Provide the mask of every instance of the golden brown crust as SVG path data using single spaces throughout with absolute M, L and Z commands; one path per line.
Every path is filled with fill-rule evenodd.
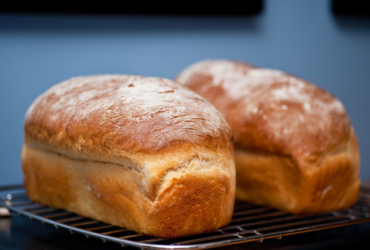
M 24 145 L 22 149 L 22 165 L 25 186 L 28 196 L 34 201 L 54 207 L 68 210 L 83 216 L 92 218 L 142 233 L 159 237 L 170 238 L 214 230 L 229 223 L 232 215 L 235 195 L 235 171 L 228 171 L 217 162 L 194 158 L 185 165 L 164 175 L 158 195 L 154 200 L 149 199 L 144 190 L 149 178 L 136 170 L 131 168 L 109 163 L 70 159 L 64 156 Z
M 136 153 L 157 154 L 183 144 L 199 145 L 213 149 L 219 147 L 229 147 L 232 134 L 227 124 L 217 110 L 200 96 L 176 83 L 166 79 L 124 75 L 100 75 L 73 78 L 54 86 L 38 98 L 30 107 L 26 114 L 25 125 L 26 142 L 30 141 L 45 144 L 58 150 L 69 149 L 78 153 L 80 158 L 84 155 L 91 157 L 120 160 L 121 152 Z
M 49 151 L 45 151 L 30 147 L 24 145 L 22 151 L 22 167 L 26 191 L 31 200 L 57 208 L 62 208 L 79 214 L 83 216 L 89 217 L 116 225 L 124 226 L 132 230 L 143 232 L 144 216 L 150 205 L 150 200 L 141 193 L 136 191 L 141 189 L 135 179 L 140 178 L 140 173 L 118 165 L 107 163 L 103 163 L 81 160 L 75 160 L 53 153 Z
M 262 69 L 238 62 L 226 61 L 204 61 L 191 66 L 178 76 L 177 80 L 204 97 L 214 105 L 224 116 L 233 131 L 235 146 L 246 149 L 287 155 L 304 160 L 309 155 L 320 154 L 348 141 L 351 127 L 349 118 L 341 102 L 329 93 L 308 82 L 277 70 Z
M 318 213 L 347 208 L 351 206 L 356 202 L 358 195 L 360 182 L 358 178 L 359 172 L 359 160 L 357 140 L 353 132 L 351 138 L 347 145 L 339 151 L 329 152 L 315 169 L 299 167 L 289 157 L 273 154 L 254 153 L 240 150 L 235 150 L 235 162 L 237 169 L 237 182 L 236 195 L 239 199 L 250 201 L 262 205 L 267 205 L 297 214 L 302 213 Z
M 216 61 L 203 61 L 190 66 L 179 75 L 176 80 L 190 88 L 210 101 L 224 116 L 234 133 L 235 157 L 237 172 L 237 197 L 246 200 L 261 204 L 269 205 L 296 213 L 328 211 L 330 209 L 349 207 L 356 199 L 359 185 L 358 175 L 359 171 L 359 154 L 357 146 L 351 146 L 356 137 L 350 122 L 348 115 L 340 101 L 324 90 L 306 81 L 280 71 L 258 68 L 245 63 L 222 60 Z M 333 190 L 320 198 L 313 198 L 313 193 L 324 192 L 325 188 Z M 329 188 L 331 182 L 336 182 L 339 177 L 345 184 Z M 341 196 L 345 197 L 343 202 L 338 200 Z M 346 177 L 341 176 L 346 173 Z
M 22 151 L 22 165 L 26 190 L 31 199 L 41 203 L 75 212 L 82 215 L 150 235 L 170 238 L 215 229 L 230 222 L 235 196 L 235 168 L 233 156 L 232 134 L 222 115 L 204 99 L 178 84 L 169 80 L 134 76 L 108 75 L 76 78 L 55 86 L 38 98 L 28 110 L 25 123 L 25 140 Z M 208 205 L 196 203 L 193 198 L 198 195 L 202 199 L 206 199 Z M 208 223 L 208 214 L 217 214 L 212 223 Z M 170 215 L 171 221 L 162 214 Z M 176 226 L 172 221 L 176 219 Z

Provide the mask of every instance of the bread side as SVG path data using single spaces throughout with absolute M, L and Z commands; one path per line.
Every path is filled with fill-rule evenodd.
M 236 198 L 243 200 L 250 201 L 256 204 L 270 206 L 297 214 L 302 213 L 319 213 L 348 208 L 354 204 L 357 200 L 359 190 L 360 182 L 358 178 L 359 172 L 359 163 L 358 146 L 356 136 L 352 134 L 351 139 L 345 147 L 329 153 L 319 162 L 315 168 L 298 166 L 291 158 L 286 156 L 268 153 L 259 153 L 236 149 L 235 152 L 235 162 L 237 170 L 237 179 Z
M 57 208 L 62 208 L 80 215 L 129 229 L 137 232 L 155 236 L 169 238 L 213 230 L 228 224 L 231 219 L 234 204 L 235 190 L 235 172 L 225 167 L 219 158 L 201 160 L 196 156 L 164 174 L 157 186 L 157 193 L 154 199 L 146 192 L 147 186 L 155 186 L 147 175 L 127 165 L 123 165 L 85 160 L 73 159 L 53 152 L 42 150 L 24 145 L 22 151 L 22 162 L 25 187 L 31 200 Z M 164 165 L 169 162 L 161 161 Z
M 341 102 L 329 93 L 309 82 L 277 70 L 261 69 L 245 63 L 222 60 L 207 60 L 192 65 L 179 74 L 176 80 L 203 96 L 215 106 L 224 116 L 234 133 L 235 157 L 237 172 L 237 198 L 260 204 L 268 205 L 295 213 L 316 213 L 350 206 L 356 200 L 359 186 L 359 155 L 358 146 L 353 146 L 356 137 L 346 111 Z M 328 195 L 333 194 L 338 199 L 347 192 L 343 201 L 328 199 Z M 338 182 L 342 182 L 338 189 L 330 188 L 332 182 Z M 315 193 L 328 193 L 321 198 L 313 198 Z
M 231 219 L 235 194 L 235 170 L 231 132 L 223 118 L 210 104 L 192 92 L 169 80 L 150 78 L 147 83 L 144 77 L 117 76 L 93 76 L 74 79 L 55 86 L 37 99 L 27 112 L 25 126 L 25 139 L 22 151 L 22 165 L 26 190 L 32 200 L 58 208 L 62 208 L 79 214 L 142 233 L 155 236 L 169 238 L 216 229 L 228 223 Z M 125 92 L 131 85 L 148 90 L 140 95 Z M 150 99 L 158 99 L 159 104 L 150 103 Z M 149 100 L 149 104 L 144 100 L 142 96 Z
M 107 163 L 73 159 L 48 151 L 42 150 L 24 145 L 22 151 L 22 166 L 24 177 L 24 182 L 27 193 L 31 200 L 57 208 L 65 209 L 76 213 L 82 216 L 89 217 L 116 225 L 123 225 L 128 228 L 135 231 L 140 232 L 144 231 L 145 213 L 149 208 L 151 204 L 150 200 L 141 189 L 139 180 L 143 178 L 141 173 L 127 166 L 123 166 Z

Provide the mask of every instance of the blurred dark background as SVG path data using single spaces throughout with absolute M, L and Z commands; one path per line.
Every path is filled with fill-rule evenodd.
M 185 67 L 200 60 L 225 58 L 244 61 L 263 67 L 282 70 L 313 82 L 335 95 L 344 103 L 359 138 L 361 153 L 361 179 L 370 179 L 370 22 L 368 7 L 358 1 L 313 0 L 307 1 L 285 0 L 267 0 L 247 2 L 247 8 L 229 1 L 228 7 L 221 5 L 213 11 L 208 8 L 172 7 L 168 10 L 148 7 L 121 10 L 113 5 L 93 7 L 86 9 L 72 9 L 62 5 L 57 8 L 42 8 L 22 6 L 2 7 L 0 13 L 0 185 L 22 183 L 20 155 L 23 138 L 23 120 L 27 109 L 34 99 L 53 85 L 74 76 L 101 74 L 129 74 L 173 78 Z

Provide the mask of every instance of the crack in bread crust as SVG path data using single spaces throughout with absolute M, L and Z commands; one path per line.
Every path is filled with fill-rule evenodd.
M 44 147 L 40 146 L 40 144 L 32 143 L 31 145 L 30 143 L 26 146 L 30 147 L 47 152 L 75 161 L 94 162 L 102 164 L 109 164 L 116 165 L 122 167 L 127 168 L 130 170 L 134 170 L 141 174 L 143 174 L 143 172 L 141 168 L 140 168 L 135 164 L 127 157 L 127 161 L 125 165 L 123 162 L 115 163 L 117 162 L 110 162 L 102 160 L 101 161 L 94 159 L 82 158 L 74 157 L 73 154 L 64 154 L 67 152 L 61 152 L 54 148 L 49 147 L 45 145 Z
M 146 217 L 146 228 L 150 230 L 161 231 L 167 237 L 175 237 L 193 232 L 196 233 L 213 230 L 227 224 L 231 218 L 234 204 L 235 184 L 233 181 L 235 174 L 234 170 L 230 172 L 221 164 L 214 164 L 213 161 L 201 161 L 198 157 L 194 157 L 176 169 L 168 169 L 161 179 L 158 196 L 154 201 Z M 219 214 L 224 214 L 223 218 L 218 217 Z M 202 219 L 202 226 L 197 222 Z

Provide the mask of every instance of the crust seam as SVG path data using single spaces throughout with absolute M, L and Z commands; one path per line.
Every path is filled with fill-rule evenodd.
M 68 156 L 66 156 L 66 155 L 49 149 L 36 147 L 34 146 L 24 145 L 27 147 L 35 148 L 36 149 L 45 151 L 49 153 L 54 154 L 67 159 L 71 160 L 87 162 L 92 162 L 106 164 L 110 164 L 122 167 L 128 170 L 134 170 L 139 173 L 142 174 L 144 173 L 137 168 L 132 167 L 128 165 L 125 165 L 111 162 L 99 161 L 95 160 L 81 159 Z

